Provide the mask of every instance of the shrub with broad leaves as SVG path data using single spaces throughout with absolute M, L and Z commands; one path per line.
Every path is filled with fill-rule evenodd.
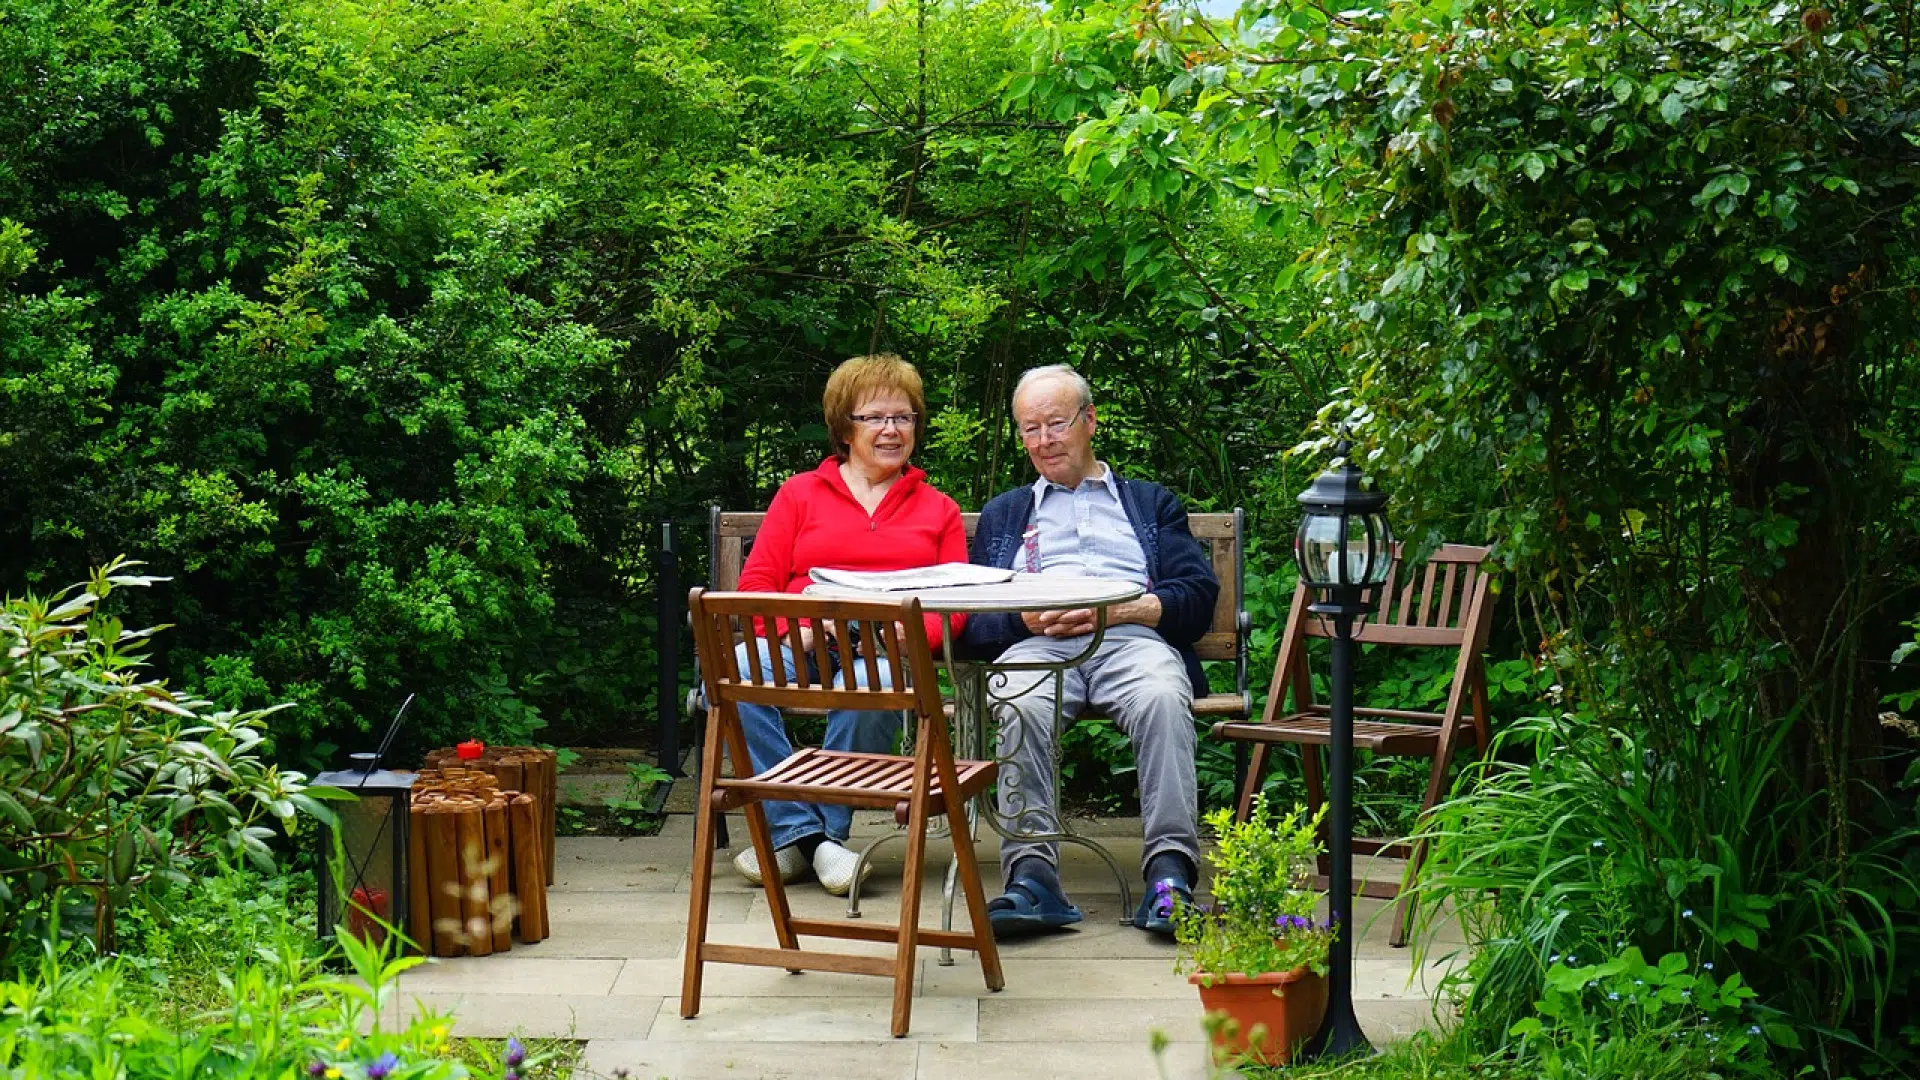
M 168 882 L 189 883 L 197 867 L 218 856 L 272 869 L 272 823 L 293 832 L 302 812 L 322 818 L 327 812 L 304 793 L 304 775 L 275 768 L 267 758 L 266 711 L 213 710 L 209 703 L 177 694 L 147 675 L 141 648 L 160 627 L 130 631 L 101 607 L 116 588 L 148 586 L 157 580 L 130 572 L 140 564 L 117 559 L 80 584 L 47 598 L 8 599 L 0 608 L 0 961 L 20 962 L 28 943 L 90 931 L 103 946 L 111 943 L 114 912 L 143 890 Z

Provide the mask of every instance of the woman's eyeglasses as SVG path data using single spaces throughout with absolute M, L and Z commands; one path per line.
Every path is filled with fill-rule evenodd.
M 882 430 L 890 425 L 899 429 L 912 428 L 917 417 L 917 413 L 887 415 L 873 414 L 852 414 L 849 418 L 854 422 L 874 430 Z

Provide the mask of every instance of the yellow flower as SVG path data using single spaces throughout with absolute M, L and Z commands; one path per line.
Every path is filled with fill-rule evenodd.
M 443 1023 L 435 1026 L 431 1029 L 431 1033 L 434 1039 L 438 1042 L 445 1042 L 449 1034 L 449 1025 Z
M 325 1076 L 326 1080 L 340 1080 L 342 1075 L 340 1070 L 335 1067 L 330 1067 L 325 1070 Z
M 344 1036 L 336 1043 L 336 1052 L 345 1052 L 351 1046 L 351 1037 Z

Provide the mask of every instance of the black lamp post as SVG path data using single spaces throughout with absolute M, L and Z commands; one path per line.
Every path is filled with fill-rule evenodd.
M 1295 554 L 1302 581 L 1316 592 L 1318 599 L 1309 610 L 1331 618 L 1335 629 L 1331 642 L 1331 692 L 1329 708 L 1331 835 L 1330 915 L 1336 931 L 1330 958 L 1329 997 L 1324 1023 L 1305 1051 L 1306 1059 L 1338 1057 L 1372 1050 L 1353 1010 L 1352 819 L 1353 742 L 1352 735 L 1354 620 L 1374 610 L 1377 590 L 1387 577 L 1393 560 L 1392 536 L 1383 512 L 1388 495 L 1365 489 L 1362 472 L 1351 460 L 1348 443 L 1343 440 L 1336 449 L 1338 464 L 1322 474 L 1297 498 L 1306 510 L 1295 540 Z

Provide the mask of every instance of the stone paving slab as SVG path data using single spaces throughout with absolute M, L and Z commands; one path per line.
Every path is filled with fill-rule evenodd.
M 998 997 L 1042 1001 L 1092 999 L 1185 998 L 1194 994 L 1183 976 L 1175 975 L 1170 962 L 1156 960 L 1061 958 L 1030 958 L 1003 952 L 1001 961 L 1007 985 Z M 925 964 L 922 992 L 929 996 L 981 996 L 985 993 L 978 967 L 959 963 L 945 968 L 934 962 Z
M 590 1077 L 608 1077 L 623 1068 L 633 1080 L 701 1080 L 718 1077 L 759 1080 L 914 1080 L 921 1047 L 915 1042 L 888 1040 L 850 1050 L 848 1046 L 815 1042 L 716 1044 L 711 1043 L 620 1040 L 595 1040 L 587 1043 L 580 1070 Z
M 796 974 L 770 967 L 708 963 L 702 977 L 702 996 L 740 998 L 843 997 L 883 997 L 891 994 L 892 985 L 889 979 L 865 975 L 812 971 Z M 653 996 L 674 997 L 676 1009 L 684 971 L 683 960 L 629 960 L 610 991 L 614 996 Z
M 681 919 L 671 922 L 655 919 L 620 920 L 615 918 L 598 918 L 566 922 L 556 914 L 550 921 L 551 934 L 547 939 L 530 945 L 514 944 L 513 957 L 542 958 L 664 958 L 682 955 L 685 943 L 685 897 L 680 894 L 669 894 L 668 901 L 681 910 Z
M 1124 1044 L 1143 1041 L 1156 1029 L 1177 1043 L 1204 1041 L 1203 1012 L 1195 995 L 1182 998 L 1096 999 L 1069 999 L 1050 1002 L 1043 1008 L 1036 1008 L 1031 999 L 999 994 L 979 1000 L 979 1042 L 1046 1042 Z
M 626 961 L 621 959 L 558 959 L 511 955 L 438 959 L 405 972 L 398 981 L 405 992 L 447 992 L 471 994 L 531 995 L 608 995 Z
M 683 934 L 689 914 L 689 898 L 684 894 L 643 899 L 614 892 L 553 892 L 548 893 L 548 910 L 551 936 L 558 937 L 564 933 L 589 932 L 627 924 L 663 924 L 672 926 Z M 723 895 L 716 892 L 709 904 L 709 924 L 747 921 L 758 895 Z
M 573 994 L 557 995 L 465 993 L 422 993 L 400 995 L 398 1018 L 405 1021 L 421 1007 L 454 1016 L 454 1034 L 469 1038 L 503 1038 L 509 1036 L 587 1040 L 643 1038 L 653 1025 L 664 999 Z
M 1206 1046 L 1197 1043 L 1175 1044 L 1167 1048 L 1158 1063 L 1144 1037 L 1122 1042 L 1102 1044 L 1065 1042 L 1056 1040 L 989 1043 L 938 1043 L 921 1046 L 915 1080 L 985 1080 L 989 1078 L 1049 1078 L 1053 1080 L 1152 1080 L 1163 1075 L 1166 1080 L 1210 1080 Z
M 664 1001 L 648 1034 L 649 1041 L 754 1042 L 841 1042 L 864 1043 L 890 1039 L 891 998 L 800 997 L 784 998 L 733 998 L 704 995 L 699 1016 L 689 1021 L 678 1016 L 678 1000 Z M 907 1041 L 971 1042 L 977 1038 L 978 1010 L 973 1000 L 920 996 L 913 1001 Z
M 612 891 L 619 892 L 684 892 L 690 877 L 692 840 L 691 835 L 626 838 L 594 837 L 561 837 L 556 840 L 554 881 L 549 893 Z

